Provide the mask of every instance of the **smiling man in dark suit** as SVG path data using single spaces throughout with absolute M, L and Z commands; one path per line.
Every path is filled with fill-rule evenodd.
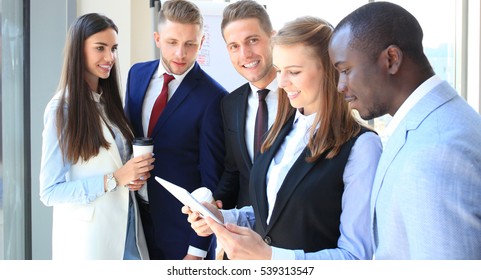
M 249 81 L 222 99 L 222 113 L 224 125 L 226 152 L 225 169 L 220 182 L 214 195 L 215 199 L 220 200 L 224 209 L 239 208 L 250 204 L 248 191 L 250 171 L 257 151 L 254 146 L 254 135 L 256 116 L 259 104 L 258 91 L 268 89 L 269 91 L 265 98 L 268 115 L 267 127 L 271 127 L 277 112 L 277 103 L 278 93 L 275 70 L 272 63 L 272 53 L 271 38 L 275 33 L 265 8 L 257 2 L 249 0 L 243 0 L 230 4 L 225 8 L 221 25 L 222 34 L 227 46 L 230 59 L 237 72 Z
M 127 85 L 125 111 L 133 126 L 135 136 L 148 136 L 154 138 L 155 167 L 147 184 L 147 193 L 145 187 L 137 193 L 141 206 L 142 220 L 151 259 L 192 259 L 213 258 L 215 245 L 211 245 L 213 239 L 198 237 L 180 211 L 174 211 L 181 208 L 181 203 L 153 179 L 158 176 L 186 188 L 190 192 L 202 186 L 215 190 L 222 172 L 225 153 L 220 101 L 228 92 L 199 67 L 196 61 L 197 56 L 204 40 L 203 29 L 203 19 L 198 8 L 191 1 L 173 0 L 162 3 L 162 9 L 159 13 L 159 21 L 158 32 L 154 33 L 155 42 L 161 53 L 161 59 L 147 62 L 137 63 L 130 70 Z M 158 97 L 166 96 L 164 110 L 156 113 L 159 119 L 151 118 L 151 112 L 156 111 Z M 164 95 L 159 93 L 163 87 L 168 87 Z

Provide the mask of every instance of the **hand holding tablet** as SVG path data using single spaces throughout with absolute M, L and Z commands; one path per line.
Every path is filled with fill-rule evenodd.
M 172 183 L 157 176 L 155 178 L 157 182 L 158 182 L 183 204 L 191 208 L 192 212 L 193 211 L 199 212 L 202 216 L 209 216 L 218 223 L 223 224 L 215 215 L 197 200 L 185 189 Z

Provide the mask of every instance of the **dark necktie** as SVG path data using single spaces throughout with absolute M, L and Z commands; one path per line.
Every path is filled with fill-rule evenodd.
M 262 144 L 266 133 L 268 128 L 268 114 L 267 105 L 265 99 L 269 91 L 268 89 L 258 90 L 258 95 L 259 103 L 257 112 L 256 117 L 255 127 L 254 142 L 254 159 L 255 159 L 260 150 Z
M 154 104 L 151 114 L 149 122 L 148 133 L 148 137 L 150 137 L 159 117 L 164 109 L 167 103 L 168 97 L 168 85 L 174 78 L 173 76 L 166 73 L 163 74 L 164 80 L 162 89 Z

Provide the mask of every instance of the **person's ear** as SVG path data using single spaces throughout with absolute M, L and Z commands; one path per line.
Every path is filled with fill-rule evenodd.
M 160 34 L 158 32 L 154 32 L 154 41 L 157 47 L 160 48 Z
M 199 47 L 199 51 L 201 49 L 205 39 L 205 35 L 203 35 L 201 39 L 201 40 Z
M 399 70 L 401 66 L 403 58 L 403 53 L 401 49 L 398 46 L 394 45 L 389 45 L 385 50 L 387 66 L 388 72 L 392 75 L 396 74 Z

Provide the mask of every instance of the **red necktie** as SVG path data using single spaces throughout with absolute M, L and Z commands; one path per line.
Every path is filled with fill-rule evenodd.
M 254 159 L 259 152 L 264 139 L 265 134 L 268 128 L 268 114 L 267 105 L 265 99 L 269 91 L 268 89 L 258 90 L 258 95 L 259 103 L 257 112 L 256 117 L 255 129 L 254 140 Z
M 159 117 L 164 109 L 167 103 L 168 97 L 168 85 L 174 78 L 173 76 L 166 73 L 163 74 L 164 80 L 162 89 L 154 104 L 149 122 L 148 133 L 148 137 L 150 137 Z

